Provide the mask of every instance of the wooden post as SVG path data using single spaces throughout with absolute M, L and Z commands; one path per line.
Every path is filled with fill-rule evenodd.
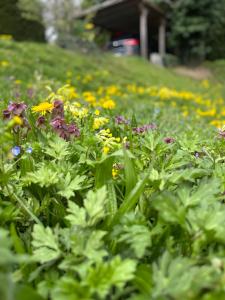
M 163 58 L 163 57 L 166 53 L 166 20 L 163 18 L 162 18 L 160 23 L 159 30 L 158 42 L 159 48 L 159 53 L 162 58 Z
M 143 5 L 141 5 L 140 8 L 140 40 L 141 56 L 147 59 L 148 59 L 148 9 Z

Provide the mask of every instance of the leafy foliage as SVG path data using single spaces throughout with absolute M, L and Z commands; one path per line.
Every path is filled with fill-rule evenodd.
M 225 179 L 224 172 L 225 144 L 223 88 L 215 82 L 194 82 L 145 65 L 142 61 L 135 62 L 139 67 L 136 84 L 128 83 L 134 79 L 132 74 L 133 58 L 117 60 L 103 56 L 95 63 L 85 57 L 81 63 L 90 69 L 88 74 L 82 73 L 79 80 L 76 72 L 67 74 L 65 66 L 71 64 L 71 69 L 79 70 L 79 62 L 74 63 L 72 54 L 54 47 L 44 50 L 39 46 L 25 43 L 26 47 L 7 41 L 0 52 L 9 55 L 12 66 L 0 67 L 2 101 L 0 104 L 4 117 L 0 124 L 1 153 L 0 158 L 0 281 L 0 300 L 23 300 L 28 299 L 43 300 L 92 299 L 113 300 L 136 299 L 171 300 L 211 300 L 224 299 L 225 257 L 224 249 L 225 237 L 225 212 L 224 203 Z M 101 70 L 104 58 L 107 62 L 107 70 L 116 70 L 111 77 Z M 34 49 L 38 49 L 40 60 L 37 65 L 32 58 Z M 22 83 L 15 83 L 10 74 L 16 74 L 22 78 Z M 67 80 L 76 84 L 76 88 L 69 85 L 59 87 Z M 33 97 L 27 89 L 27 84 L 32 84 Z M 58 59 L 54 70 L 52 56 Z M 42 111 L 31 110 L 33 104 Z M 118 65 L 122 70 L 118 78 Z M 18 56 L 23 63 L 21 68 Z M 17 51 L 23 53 L 16 56 Z M 36 69 L 38 74 L 32 75 Z
M 60 253 L 59 247 L 51 228 L 47 227 L 48 228 L 43 228 L 42 225 L 35 225 L 34 227 L 33 236 L 33 240 L 32 244 L 34 248 L 34 252 L 33 257 L 40 262 L 43 263 L 56 259 L 59 257 Z
M 213 59 L 224 58 L 224 54 L 225 44 L 222 42 L 218 43 L 217 41 L 222 41 L 221 38 L 225 34 L 224 27 L 225 22 L 224 17 L 224 12 L 225 4 L 224 0 L 219 2 L 215 1 L 205 0 L 193 1 L 195 0 L 173 0 L 169 1 L 165 0 L 155 0 L 155 2 L 161 4 L 165 9 L 168 14 L 170 31 L 169 38 L 170 45 L 179 52 L 177 53 L 186 63 L 192 59 L 198 59 L 203 60 L 207 57 Z

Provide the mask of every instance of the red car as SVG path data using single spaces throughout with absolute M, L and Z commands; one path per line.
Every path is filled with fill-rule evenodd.
M 128 55 L 139 55 L 140 51 L 140 42 L 138 38 L 134 37 L 128 37 L 121 35 L 117 36 L 119 37 L 113 39 L 110 43 L 109 48 L 114 54 L 119 56 Z

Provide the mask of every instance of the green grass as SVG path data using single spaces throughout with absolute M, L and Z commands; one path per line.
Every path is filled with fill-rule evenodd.
M 178 89 L 182 89 L 197 90 L 199 87 L 199 83 L 191 79 L 178 75 L 168 69 L 164 69 L 152 65 L 145 60 L 138 57 L 115 57 L 110 54 L 101 54 L 95 55 L 75 53 L 61 49 L 57 47 L 49 45 L 42 45 L 30 43 L 17 43 L 13 42 L 5 43 L 0 43 L 0 60 L 6 60 L 10 62 L 9 68 L 0 68 L 1 87 L 0 94 L 2 98 L 7 92 L 7 88 L 10 82 L 6 80 L 11 76 L 24 82 L 32 84 L 40 75 L 43 79 L 61 83 L 65 83 L 67 71 L 71 71 L 74 75 L 79 75 L 92 74 L 99 70 L 105 70 L 109 72 L 109 76 L 101 79 L 103 84 L 121 84 L 134 83 L 144 85 L 163 85 Z M 77 85 L 75 78 L 72 81 L 73 84 Z M 92 85 L 96 84 L 93 81 Z
M 210 62 L 205 63 L 206 67 L 207 67 L 212 71 L 213 77 L 213 78 L 217 78 L 215 79 L 222 84 L 225 84 L 225 60 L 216 60 L 218 61 Z

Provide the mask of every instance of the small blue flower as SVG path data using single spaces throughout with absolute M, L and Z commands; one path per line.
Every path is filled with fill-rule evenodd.
M 154 110 L 154 114 L 157 115 L 160 113 L 160 109 L 159 108 L 155 108 Z
M 18 146 L 16 146 L 12 148 L 11 151 L 14 156 L 18 156 L 21 152 L 21 148 Z
M 28 147 L 26 150 L 26 154 L 27 153 L 31 154 L 33 151 L 32 147 Z

